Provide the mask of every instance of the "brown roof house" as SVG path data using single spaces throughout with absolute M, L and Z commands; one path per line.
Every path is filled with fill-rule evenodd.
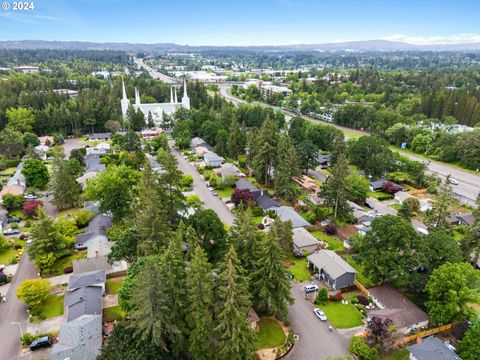
M 383 319 L 390 319 L 396 327 L 397 331 L 405 334 L 428 326 L 429 318 L 426 313 L 397 290 L 390 286 L 386 285 L 369 289 L 370 297 L 371 295 L 373 301 L 379 308 L 368 312 L 368 317 L 370 318 L 377 317 Z

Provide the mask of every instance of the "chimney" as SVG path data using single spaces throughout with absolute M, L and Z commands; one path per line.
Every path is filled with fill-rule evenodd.
M 17 185 L 22 185 L 20 183 L 20 179 L 17 179 Z
M 95 252 L 95 256 L 97 259 L 99 255 L 99 251 L 97 249 Z

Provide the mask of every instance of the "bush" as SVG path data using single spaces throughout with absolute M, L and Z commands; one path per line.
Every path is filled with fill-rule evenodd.
M 385 193 L 393 195 L 394 194 L 402 190 L 402 187 L 392 182 L 385 182 L 382 186 L 382 191 L 386 192 Z
M 255 206 L 256 207 L 252 207 L 251 212 L 252 210 L 252 214 L 254 217 L 263 216 L 263 209 L 261 207 Z
M 317 219 L 317 214 L 312 210 L 308 210 L 303 216 L 307 222 L 308 221 L 310 223 L 315 223 Z
M 38 200 L 32 200 L 25 202 L 22 207 L 22 213 L 27 217 L 35 217 L 37 214 L 38 210 L 42 205 L 43 207 L 43 203 Z
M 17 210 L 21 209 L 26 200 L 23 196 L 19 195 L 6 194 L 2 196 L 3 204 L 8 211 Z
M 192 176 L 187 174 L 183 174 L 181 177 L 180 182 L 180 187 L 183 189 L 191 189 L 193 184 L 193 178 Z
M 49 337 L 54 338 L 56 337 L 56 333 L 52 332 L 36 334 L 35 335 L 25 331 L 21 337 L 22 345 L 24 346 L 28 346 L 35 340 L 42 337 L 47 336 L 51 336 Z
M 247 206 L 253 201 L 253 197 L 251 193 L 248 189 L 235 189 L 231 197 L 231 201 L 237 206 L 241 204 Z
M 359 310 L 364 310 L 365 308 L 365 306 L 359 303 L 355 303 L 354 306 Z
M 380 201 L 390 200 L 394 199 L 394 195 L 388 194 L 382 194 L 378 195 L 377 199 Z
M 323 288 L 320 288 L 316 299 L 315 302 L 317 304 L 324 304 L 328 299 L 329 294 L 328 293 L 327 289 Z
M 82 209 L 77 212 L 76 212 L 74 217 L 76 225 L 78 228 L 82 228 L 86 226 L 95 215 L 95 214 L 87 209 Z
M 64 266 L 63 272 L 64 274 L 68 274 L 73 272 L 73 267 L 69 266 L 65 267 Z
M 349 350 L 351 353 L 355 355 L 358 359 L 363 360 L 375 360 L 379 358 L 378 351 L 375 347 L 369 347 L 364 337 L 357 336 L 353 336 L 350 341 Z
M 258 229 L 262 230 L 266 229 L 265 228 L 264 224 L 260 223 L 262 224 L 258 224 L 257 227 Z
M 331 222 L 329 222 L 325 227 L 325 233 L 328 235 L 335 235 L 337 233 L 337 229 L 335 223 Z
M 369 304 L 369 300 L 363 295 L 359 295 L 358 298 L 359 303 L 365 306 L 367 306 Z
M 23 247 L 19 244 L 17 244 L 14 246 L 15 250 L 23 249 L 21 248 Z
M 28 218 L 25 222 L 25 223 L 24 227 L 29 228 L 32 226 L 32 221 L 29 219 Z
M 341 301 L 343 298 L 343 296 L 341 292 L 338 292 L 335 296 L 335 297 L 337 301 Z
M 19 227 L 18 223 L 13 223 L 9 226 L 13 229 L 18 229 Z

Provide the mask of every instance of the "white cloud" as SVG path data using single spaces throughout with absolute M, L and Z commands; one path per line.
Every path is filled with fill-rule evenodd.
M 384 40 L 397 41 L 405 42 L 410 44 L 419 45 L 432 45 L 449 44 L 472 43 L 480 42 L 480 34 L 468 33 L 462 33 L 445 36 L 432 36 L 428 37 L 418 36 L 411 36 L 403 34 L 395 34 L 381 38 Z

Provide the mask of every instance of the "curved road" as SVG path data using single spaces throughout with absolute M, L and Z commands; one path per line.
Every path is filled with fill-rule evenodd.
M 459 181 L 459 185 L 452 186 L 454 192 L 461 202 L 475 205 L 475 201 L 480 191 L 480 176 L 452 166 L 432 160 L 428 160 L 428 173 L 429 172 L 437 175 L 443 179 L 449 175 Z M 370 134 L 364 132 L 341 126 L 323 121 L 304 115 L 297 115 L 302 117 L 306 120 L 315 123 L 321 123 L 333 126 L 341 130 L 345 130 L 351 133 L 362 136 Z M 222 96 L 234 104 L 247 103 L 246 101 L 230 95 L 227 91 L 230 86 L 220 86 L 220 95 Z M 402 151 L 397 151 L 401 154 L 413 160 L 425 163 L 427 162 L 424 158 Z M 286 120 L 290 120 L 294 116 L 298 116 L 288 111 L 282 110 L 285 114 Z M 263 103 L 259 103 L 260 106 L 275 108 L 275 107 Z M 345 138 L 349 138 L 347 134 Z

